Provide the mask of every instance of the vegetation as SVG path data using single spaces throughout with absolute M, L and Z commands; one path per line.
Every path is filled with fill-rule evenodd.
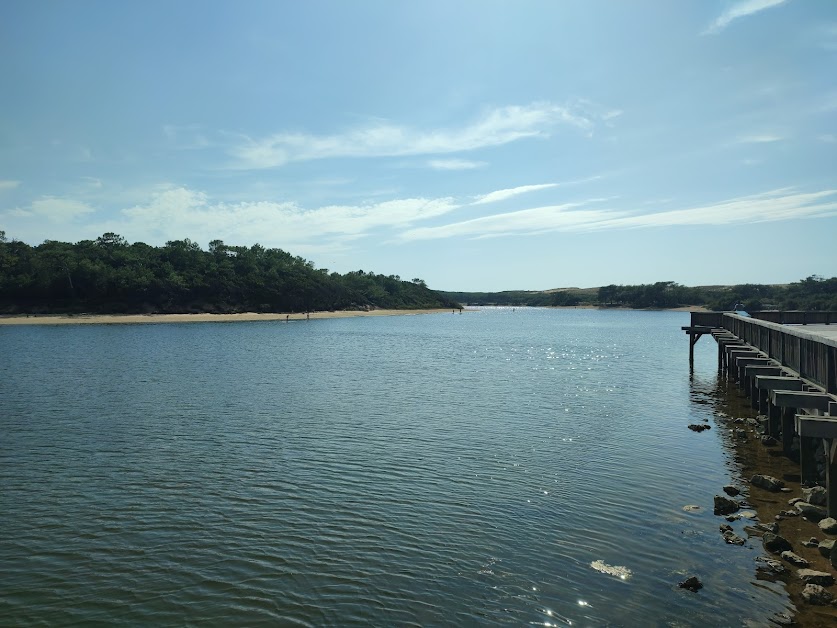
M 800 281 L 786 285 L 770 285 L 748 284 L 729 286 L 686 287 L 670 281 L 636 285 L 609 285 L 594 289 L 567 288 L 562 290 L 542 291 L 515 291 L 491 293 L 479 292 L 442 292 L 445 297 L 461 302 L 476 305 L 532 306 L 568 306 L 583 305 L 609 307 L 652 308 L 669 308 L 685 306 L 704 306 L 713 310 L 731 310 L 736 303 L 742 303 L 747 310 L 755 311 L 766 309 L 793 310 L 828 310 L 837 311 L 837 278 L 824 279 L 815 275 Z
M 87 240 L 76 243 L 49 241 L 34 247 L 20 241 L 7 241 L 4 231 L 0 231 L 0 312 L 10 313 L 87 312 L 114 313 L 159 312 L 163 313 L 267 311 L 280 312 L 382 308 L 419 309 L 442 307 L 460 307 L 457 303 L 429 289 L 421 278 L 403 282 L 398 276 L 384 276 L 358 270 L 344 275 L 315 267 L 311 262 L 279 249 L 267 249 L 257 244 L 250 247 L 227 245 L 220 240 L 211 241 L 207 252 L 190 239 L 170 241 L 160 248 L 140 242 L 130 244 L 118 234 L 107 233 L 93 241 Z

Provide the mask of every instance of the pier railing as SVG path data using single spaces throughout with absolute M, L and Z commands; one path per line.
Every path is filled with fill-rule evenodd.
M 748 317 L 729 312 L 692 312 L 692 325 L 726 329 L 748 344 L 760 350 L 769 357 L 830 394 L 837 394 L 837 339 L 821 335 L 804 326 L 810 324 L 829 324 L 837 321 L 837 312 L 754 312 Z M 778 321 L 786 321 L 782 325 Z

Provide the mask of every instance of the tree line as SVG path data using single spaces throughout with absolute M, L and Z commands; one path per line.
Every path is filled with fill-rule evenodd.
M 70 243 L 49 240 L 35 246 L 6 238 L 5 232 L 0 231 L 0 312 L 9 313 L 158 313 L 298 312 L 383 308 L 400 309 L 458 308 L 459 304 L 430 289 L 420 278 L 406 281 L 395 275 L 386 276 L 360 270 L 343 274 L 315 268 L 312 262 L 277 248 L 265 248 L 257 243 L 249 247 L 228 245 L 219 239 L 210 242 L 207 250 L 189 239 L 168 241 L 164 246 L 156 247 L 140 242 L 131 243 L 115 233 L 107 233 L 96 239 Z
M 727 286 L 687 287 L 672 281 L 657 282 L 652 284 L 624 285 L 613 284 L 594 289 L 571 288 L 553 291 L 460 292 L 441 292 L 445 297 L 473 305 L 528 306 L 574 306 L 627 307 L 639 309 L 652 308 L 660 309 L 689 306 L 703 306 L 716 311 L 732 310 L 735 304 L 743 305 L 744 309 L 755 311 L 768 309 L 783 310 L 837 311 L 837 277 L 826 279 L 813 275 L 799 281 L 785 285 L 746 284 Z

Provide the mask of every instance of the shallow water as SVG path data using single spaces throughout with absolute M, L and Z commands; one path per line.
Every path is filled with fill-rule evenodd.
M 754 560 L 760 548 L 725 546 L 711 502 L 731 473 L 717 430 L 694 434 L 685 426 L 713 416 L 716 360 L 712 340 L 697 343 L 697 372 L 689 379 L 685 313 L 498 308 L 472 313 L 265 323 L 23 327 L 0 327 L 0 616 L 4 625 L 71 624 L 462 625 L 686 626 L 764 624 L 768 616 L 789 606 L 781 585 L 754 582 Z M 696 595 L 676 588 L 677 581 L 698 574 L 706 588 Z

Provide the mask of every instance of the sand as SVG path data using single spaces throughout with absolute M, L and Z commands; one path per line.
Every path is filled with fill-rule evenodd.
M 367 311 L 329 311 L 305 313 L 272 313 L 198 314 L 147 314 L 101 315 L 93 314 L 61 315 L 0 316 L 0 325 L 53 325 L 76 324 L 127 324 L 170 323 L 219 322 L 288 321 L 306 320 L 309 316 L 311 320 L 333 318 L 429 314 L 438 313 L 449 313 L 453 310 L 444 309 L 408 310 L 383 309 Z

